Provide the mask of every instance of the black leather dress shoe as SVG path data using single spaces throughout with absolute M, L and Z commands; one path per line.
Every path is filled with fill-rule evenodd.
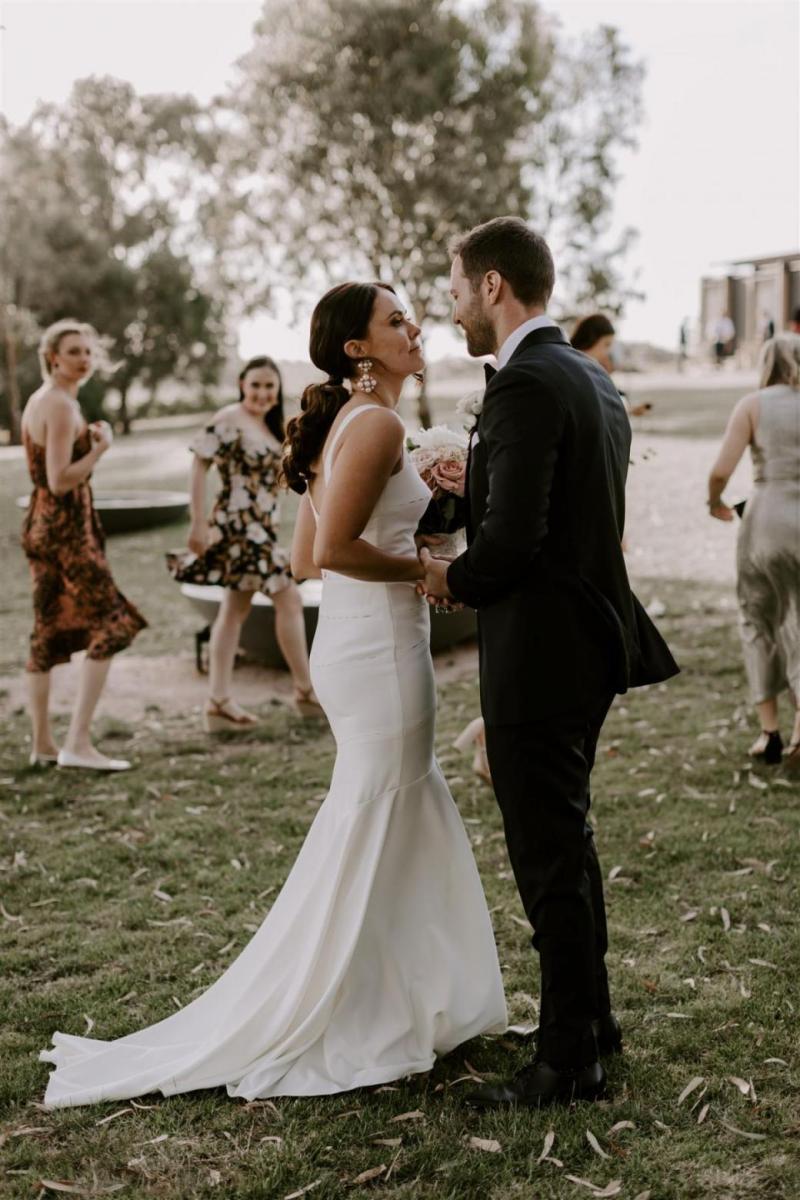
M 592 1022 L 592 1026 L 595 1036 L 600 1058 L 623 1053 L 622 1033 L 620 1024 L 613 1012 Z
M 540 1108 L 555 1104 L 568 1105 L 574 1101 L 583 1100 L 591 1101 L 601 1098 L 605 1094 L 606 1078 L 603 1068 L 599 1062 L 578 1069 L 556 1069 L 543 1060 L 538 1060 L 523 1069 L 510 1081 L 498 1083 L 487 1083 L 464 1094 L 464 1101 L 472 1107 L 480 1109 L 513 1106 Z

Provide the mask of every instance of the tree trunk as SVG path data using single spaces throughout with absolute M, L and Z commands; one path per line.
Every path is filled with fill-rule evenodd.
M 429 403 L 426 378 L 424 376 L 419 388 L 417 399 L 417 413 L 421 428 L 426 429 L 430 429 L 433 423 L 431 411 Z
M 16 340 L 7 323 L 4 324 L 4 333 L 8 386 L 10 441 L 14 446 L 20 444 L 21 438 L 21 405 L 17 372 L 17 351 Z
M 433 421 L 429 402 L 427 386 L 427 375 L 423 374 L 419 387 L 416 404 L 417 406 L 417 414 L 421 429 L 428 429 L 432 427 Z M 425 318 L 421 317 L 419 323 L 421 329 L 424 328 Z M 424 351 L 425 341 L 424 334 L 420 334 Z
M 119 410 L 118 423 L 120 432 L 124 435 L 129 435 L 131 431 L 131 419 L 127 405 L 127 399 L 128 385 L 124 385 L 119 388 L 120 403 Z

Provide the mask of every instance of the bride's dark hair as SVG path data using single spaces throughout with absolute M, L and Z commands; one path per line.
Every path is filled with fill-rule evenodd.
M 310 333 L 310 357 L 315 366 L 327 373 L 327 380 L 306 387 L 300 401 L 301 413 L 287 423 L 282 462 L 282 475 L 284 483 L 297 493 L 304 493 L 314 476 L 312 465 L 318 457 L 337 414 L 352 395 L 343 382 L 356 374 L 356 362 L 344 352 L 346 341 L 362 339 L 366 336 L 379 290 L 396 291 L 391 285 L 378 282 L 363 283 L 349 282 L 332 287 L 318 302 L 312 314 Z

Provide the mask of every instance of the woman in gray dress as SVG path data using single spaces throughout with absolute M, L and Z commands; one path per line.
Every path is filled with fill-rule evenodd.
M 760 718 L 761 733 L 749 752 L 753 758 L 773 765 L 782 761 L 789 770 L 800 771 L 800 559 L 800 336 L 785 332 L 765 342 L 760 356 L 760 389 L 739 401 L 731 416 L 718 457 L 710 475 L 708 505 L 711 517 L 732 522 L 735 512 L 722 501 L 723 490 L 749 444 L 753 464 L 754 490 L 744 512 L 737 547 L 737 590 L 745 665 L 751 697 Z M 794 706 L 793 732 L 785 754 L 779 729 L 778 696 L 787 688 Z

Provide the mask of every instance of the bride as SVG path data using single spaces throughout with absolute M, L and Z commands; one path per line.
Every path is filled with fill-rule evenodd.
M 284 454 L 285 480 L 302 495 L 292 551 L 292 571 L 299 577 L 322 574 L 323 593 L 311 660 L 313 684 L 336 738 L 337 756 L 330 787 L 279 897 L 249 944 L 217 982 L 186 1007 L 148 1028 L 109 1043 L 57 1032 L 42 1059 L 55 1064 L 44 1099 L 49 1108 L 131 1098 L 156 1090 L 168 1095 L 226 1084 L 230 1096 L 253 1098 L 329 1094 L 429 1071 L 435 1058 L 478 1034 L 502 1030 L 506 1023 L 504 995 L 489 915 L 466 833 L 433 753 L 435 696 L 426 602 L 414 590 L 422 574 L 413 536 L 430 495 L 405 453 L 403 424 L 395 411 L 404 380 L 423 368 L 419 333 L 390 286 L 348 282 L 329 291 L 316 306 L 311 323 L 310 358 L 329 378 L 304 390 L 300 416 L 290 423 Z

